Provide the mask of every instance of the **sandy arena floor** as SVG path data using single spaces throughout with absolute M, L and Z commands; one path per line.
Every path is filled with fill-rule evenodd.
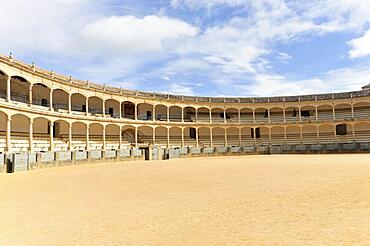
M 45 169 L 13 174 L 0 174 L 0 245 L 186 245 L 358 245 L 370 244 L 370 155 L 306 155 L 296 156 L 254 156 L 187 159 L 153 162 L 132 162 L 109 164 L 93 164 Z

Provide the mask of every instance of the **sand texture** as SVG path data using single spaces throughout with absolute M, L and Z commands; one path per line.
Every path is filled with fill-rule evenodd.
M 166 161 L 92 164 L 44 169 L 12 174 L 0 174 L 0 245 L 203 245 L 370 245 L 370 155 L 284 155 L 282 156 L 250 156 L 182 159 Z

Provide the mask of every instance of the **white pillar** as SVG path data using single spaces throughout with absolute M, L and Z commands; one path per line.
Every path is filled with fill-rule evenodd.
M 299 127 L 300 131 L 300 144 L 303 144 L 303 130 L 302 126 Z
M 53 108 L 53 90 L 50 90 L 49 99 L 49 105 L 50 103 L 49 108 L 52 112 Z
M 153 111 L 152 120 L 155 121 L 156 121 L 156 109 L 155 111 L 156 106 L 154 104 L 153 107 Z
M 182 122 L 184 122 L 184 108 L 180 108 L 182 109 L 181 116 Z
M 253 130 L 253 136 L 254 142 L 254 146 L 256 146 L 256 128 L 252 128 Z M 253 111 L 254 113 L 254 110 Z
M 224 107 L 224 123 L 226 123 L 227 122 L 226 117 L 226 109 Z
M 241 121 L 241 110 L 242 109 L 238 108 L 238 122 L 240 125 Z
M 253 116 L 253 123 L 256 123 L 255 110 L 254 108 L 252 112 Z
M 10 81 L 11 83 L 11 77 L 9 77 L 11 76 L 7 77 L 7 101 L 10 102 L 11 102 L 11 86 Z
M 32 151 L 33 149 L 33 121 L 34 120 L 30 119 L 29 130 L 29 151 Z
M 11 118 L 12 117 L 8 116 L 6 128 L 6 150 L 7 152 L 11 152 Z
M 272 138 L 271 127 L 268 127 L 269 143 L 269 145 L 272 145 Z
M 286 111 L 284 106 L 283 109 L 283 121 L 286 122 Z
M 167 122 L 170 122 L 170 107 L 167 106 Z
M 284 145 L 287 145 L 287 128 L 286 127 L 282 128 L 284 129 Z
M 302 119 L 301 108 L 300 106 L 298 111 L 299 113 L 299 120 L 301 123 Z
M 336 125 L 333 125 L 334 141 L 336 144 L 337 142 L 337 138 L 336 129 Z
M 270 113 L 270 109 L 268 109 L 268 121 L 270 124 L 271 120 Z
M 49 129 L 50 135 L 49 134 L 50 151 L 54 151 L 54 142 L 53 140 L 54 136 L 53 132 L 54 134 L 54 122 L 52 122 L 50 121 Z
M 315 107 L 315 118 L 317 122 L 318 120 L 318 109 L 316 105 Z
M 89 113 L 89 98 L 86 98 L 86 104 L 85 102 L 86 106 L 86 114 L 88 117 Z
M 351 106 L 351 115 L 353 120 L 355 118 L 354 111 L 354 107 L 352 103 Z
M 353 124 L 351 124 L 352 128 L 352 134 L 353 142 L 356 143 L 355 127 L 355 125 Z
M 212 123 L 212 110 L 210 107 L 209 112 L 209 122 Z

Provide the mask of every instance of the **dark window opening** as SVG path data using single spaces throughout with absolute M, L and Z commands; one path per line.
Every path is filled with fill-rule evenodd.
M 338 124 L 340 125 L 336 125 L 336 135 L 347 135 L 347 125 L 345 124 Z
M 196 139 L 196 129 L 194 128 L 190 128 L 189 131 L 189 137 L 192 139 Z
M 302 111 L 301 112 L 301 116 L 304 117 L 310 117 L 311 115 L 310 111 L 306 110 Z
M 256 128 L 255 131 L 257 140 L 258 139 L 260 138 L 260 128 Z M 254 131 L 255 130 L 251 129 L 251 138 L 254 138 Z

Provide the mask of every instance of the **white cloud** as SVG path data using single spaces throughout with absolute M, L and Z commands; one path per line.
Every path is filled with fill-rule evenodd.
M 353 59 L 353 58 L 357 58 L 366 56 L 370 55 L 370 30 L 368 30 L 362 37 L 355 39 L 351 40 L 348 44 L 350 45 L 351 49 L 349 52 L 349 57 Z
M 252 96 L 272 96 L 297 95 L 339 92 L 360 90 L 362 86 L 366 85 L 368 83 L 370 76 L 370 68 L 364 68 L 343 68 L 329 71 L 317 77 L 314 77 L 302 80 L 295 80 L 282 75 L 274 74 L 259 74 L 254 77 L 254 82 L 248 85 L 238 84 L 233 87 L 241 94 Z
M 88 24 L 83 28 L 80 42 L 82 42 L 87 51 L 96 50 L 113 54 L 127 53 L 131 54 L 149 52 L 164 51 L 165 42 L 177 42 L 178 39 L 195 36 L 199 32 L 197 28 L 183 21 L 166 17 L 161 17 L 153 15 L 143 17 L 139 18 L 132 16 L 113 16 L 99 19 Z
M 181 95 L 194 95 L 194 90 L 193 92 L 192 86 L 187 86 L 176 83 L 173 83 L 169 85 L 169 90 L 162 92 L 165 93 Z

